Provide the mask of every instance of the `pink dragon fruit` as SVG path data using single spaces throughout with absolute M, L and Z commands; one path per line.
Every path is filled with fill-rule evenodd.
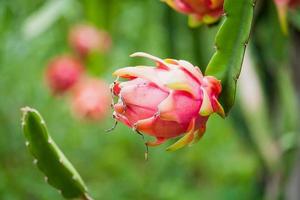
M 69 40 L 70 44 L 76 52 L 80 55 L 84 57 L 92 52 L 97 52 L 104 53 L 108 51 L 111 47 L 111 38 L 109 34 L 105 31 L 101 30 L 99 30 L 95 27 L 88 25 L 78 25 L 74 27 L 70 30 L 69 36 Z
M 78 60 L 72 57 L 68 56 L 61 56 L 52 60 L 49 64 L 45 75 L 46 81 L 49 87 L 54 94 L 62 94 L 64 93 L 74 86 L 79 79 L 82 74 L 84 70 L 84 68 Z
M 209 24 L 211 24 L 219 20 L 219 19 L 223 13 L 223 6 L 224 0 L 164 0 L 168 5 L 177 11 L 182 13 L 185 14 L 189 15 L 189 24 L 192 26 L 196 26 L 202 23 Z
M 76 85 L 72 91 L 71 98 L 71 104 L 72 110 L 75 116 L 82 119 L 91 120 L 100 120 L 104 118 L 108 112 L 110 105 L 111 101 L 109 89 L 109 85 L 105 82 L 101 80 L 90 78 L 85 77 Z
M 211 114 L 215 112 L 224 117 L 224 110 L 218 101 L 218 97 L 221 91 L 221 86 L 220 81 L 211 76 L 203 76 L 198 67 L 195 67 L 187 61 L 181 60 L 167 59 L 163 60 L 148 54 L 139 52 L 130 56 L 133 57 L 146 57 L 156 62 L 156 67 L 142 66 L 121 68 L 112 74 L 119 78 L 111 85 L 113 94 L 118 97 L 118 102 L 113 105 L 114 111 L 113 115 L 115 119 L 134 129 L 135 130 L 155 137 L 156 141 L 146 143 L 147 146 L 155 146 L 161 144 L 168 139 L 177 137 L 184 134 L 184 136 L 174 144 L 167 148 L 167 150 L 175 150 L 197 141 L 201 138 L 205 131 L 206 126 L 206 122 Z M 128 80 L 124 82 L 117 82 L 120 77 Z

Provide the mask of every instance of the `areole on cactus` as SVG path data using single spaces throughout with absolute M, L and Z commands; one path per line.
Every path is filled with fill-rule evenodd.
M 164 1 L 171 7 L 175 10 L 184 14 L 187 14 L 189 17 L 189 25 L 192 26 L 196 26 L 202 23 L 206 24 L 210 24 L 214 23 L 219 20 L 219 19 L 223 13 L 223 6 L 224 0 L 162 0 Z
M 118 77 L 116 81 L 111 86 L 113 94 L 118 97 L 118 102 L 113 105 L 114 111 L 113 115 L 115 119 L 134 129 L 135 130 L 155 137 L 157 141 L 145 143 L 148 146 L 156 146 L 161 144 L 168 139 L 184 135 L 183 137 L 174 144 L 167 148 L 167 150 L 175 150 L 198 141 L 205 132 L 206 122 L 211 114 L 215 112 L 224 117 L 224 111 L 221 105 L 218 101 L 218 97 L 222 89 L 220 81 L 211 76 L 203 76 L 199 68 L 186 61 L 182 60 L 166 59 L 164 60 L 142 52 L 131 54 L 131 57 L 146 57 L 156 62 L 156 67 L 145 66 L 129 67 L 121 68 L 112 74 Z M 119 78 L 127 79 L 127 81 L 119 82 Z

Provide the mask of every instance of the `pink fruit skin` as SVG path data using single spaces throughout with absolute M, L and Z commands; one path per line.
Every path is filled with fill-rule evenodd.
M 56 58 L 55 58 L 51 61 L 50 62 L 46 71 L 46 81 L 50 89 L 53 93 L 54 94 L 62 94 L 64 93 L 74 86 L 79 79 L 82 74 L 84 70 L 84 68 L 78 60 L 72 57 L 68 56 L 61 56 Z
M 105 31 L 101 30 L 98 30 L 96 27 L 88 25 L 78 25 L 74 27 L 70 30 L 69 37 L 69 42 L 72 48 L 80 55 L 84 57 L 91 53 L 92 52 L 99 51 L 97 52 L 103 53 L 108 52 L 111 47 L 111 38 L 109 34 Z
M 200 139 L 204 132 L 206 123 L 210 114 L 216 112 L 224 117 L 224 111 L 217 99 L 222 90 L 220 82 L 215 78 L 211 76 L 203 76 L 199 68 L 194 66 L 188 62 L 183 60 L 166 59 L 164 60 L 145 53 L 136 53 L 131 56 L 146 57 L 156 62 L 156 67 L 143 66 L 122 68 L 114 72 L 116 77 L 127 79 L 127 81 L 121 82 L 115 81 L 111 87 L 114 95 L 118 97 L 118 102 L 114 104 L 114 118 L 137 131 L 156 137 L 157 141 L 145 143 L 149 146 L 159 145 L 168 139 L 183 135 L 183 137 L 173 145 L 168 148 L 168 150 L 175 150 Z
M 221 16 L 223 13 L 223 6 L 224 0 L 164 0 L 167 4 L 175 10 L 182 13 L 186 14 L 190 16 L 190 20 L 202 23 L 202 22 L 207 24 L 216 22 Z
M 71 104 L 72 110 L 75 116 L 82 119 L 87 120 L 100 120 L 104 118 L 108 113 L 111 101 L 109 87 L 109 85 L 104 81 L 92 78 L 84 78 L 73 88 L 71 96 Z

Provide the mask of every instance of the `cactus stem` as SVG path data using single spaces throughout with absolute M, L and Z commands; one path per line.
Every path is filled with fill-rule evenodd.
M 85 195 L 87 191 L 86 187 L 80 176 L 76 170 L 55 143 L 48 132 L 45 122 L 42 117 L 37 110 L 27 107 L 21 109 L 23 114 L 22 119 L 22 124 L 26 125 L 22 127 L 25 138 L 26 138 L 25 143 L 28 148 L 30 152 L 34 157 L 33 163 L 45 174 L 44 178 L 45 182 L 58 189 L 59 189 L 61 194 L 66 198 L 80 198 Z M 84 198 L 87 199 L 92 199 L 90 198 Z
M 235 100 L 236 82 L 237 78 L 240 73 L 244 55 L 246 47 L 248 43 L 253 17 L 253 7 L 255 6 L 256 0 L 224 0 L 224 14 L 225 18 L 217 34 L 215 39 L 215 43 L 217 46 L 216 51 L 209 63 L 205 71 L 205 75 L 211 75 L 216 77 L 221 80 L 223 89 L 220 99 L 221 103 L 225 110 L 227 115 L 233 105 Z

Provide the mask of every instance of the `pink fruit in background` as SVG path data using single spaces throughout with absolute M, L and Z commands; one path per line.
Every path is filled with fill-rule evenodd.
M 171 7 L 177 11 L 185 14 L 189 15 L 189 23 L 191 26 L 195 26 L 202 23 L 209 24 L 213 23 L 219 20 L 219 19 L 223 13 L 223 6 L 224 0 L 162 0 L 164 1 Z
M 111 101 L 111 98 L 109 89 L 109 85 L 105 82 L 101 80 L 90 78 L 83 78 L 76 86 L 72 91 L 71 100 L 71 104 L 74 115 L 80 118 L 84 119 L 93 120 L 97 120 L 101 119 L 106 116 L 107 112 L 109 109 Z
M 276 4 L 279 20 L 281 27 L 283 32 L 286 33 L 288 32 L 287 16 L 287 12 L 289 8 L 293 8 L 300 5 L 300 0 L 274 0 L 275 4 Z
M 111 47 L 111 38 L 109 34 L 105 31 L 101 30 L 98 30 L 96 27 L 88 25 L 78 25 L 74 27 L 70 30 L 69 37 L 69 41 L 74 50 L 82 56 L 85 56 L 92 52 L 99 52 L 104 53 L 108 51 Z
M 145 143 L 149 146 L 159 145 L 168 139 L 183 135 L 183 137 L 167 149 L 170 150 L 176 150 L 201 138 L 205 131 L 206 122 L 211 114 L 216 112 L 224 117 L 224 110 L 218 101 L 218 97 L 221 91 L 221 86 L 220 81 L 211 76 L 203 76 L 198 67 L 195 67 L 187 61 L 181 60 L 167 59 L 163 60 L 145 53 L 136 53 L 131 56 L 137 56 L 149 58 L 157 63 L 157 67 L 143 66 L 122 68 L 112 73 L 119 78 L 127 79 L 127 81 L 121 82 L 115 81 L 111 87 L 114 94 L 118 97 L 118 101 L 114 106 L 114 118 L 137 131 L 156 137 L 156 141 Z
M 300 0 L 275 0 L 276 5 L 283 6 L 285 5 L 291 8 L 292 8 L 296 6 L 300 5 Z
M 61 94 L 65 92 L 75 85 L 74 84 L 78 81 L 84 70 L 84 68 L 78 60 L 72 57 L 68 56 L 62 56 L 55 58 L 51 61 L 50 62 L 46 71 L 46 81 L 49 87 L 54 94 Z

